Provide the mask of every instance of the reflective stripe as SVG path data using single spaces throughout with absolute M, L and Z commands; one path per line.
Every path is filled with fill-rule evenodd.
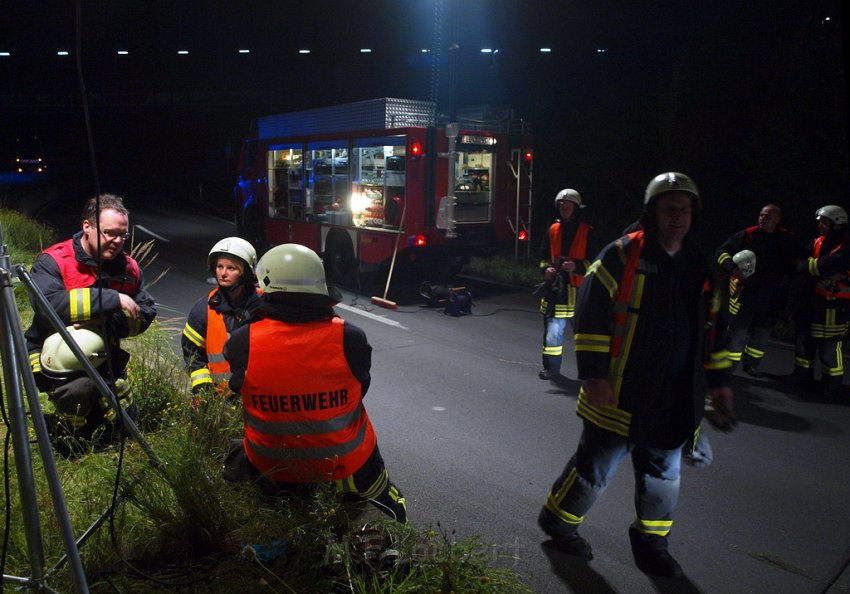
M 642 533 L 660 536 L 667 536 L 672 528 L 673 520 L 648 520 L 637 518 L 636 521 L 637 525 L 636 528 Z
M 364 441 L 368 425 L 364 423 L 354 438 L 346 442 L 322 447 L 268 447 L 260 445 L 254 442 L 246 435 L 245 441 L 247 446 L 255 453 L 272 460 L 292 461 L 323 460 L 344 456 L 357 450 Z
M 34 352 L 29 355 L 29 359 L 30 363 L 33 373 L 40 373 L 42 370 L 40 363 L 40 352 Z
M 91 309 L 90 288 L 76 288 L 69 291 L 69 311 L 70 321 L 74 323 L 91 319 Z
M 191 343 L 195 344 L 198 348 L 202 349 L 206 349 L 206 342 L 205 337 L 201 335 L 193 328 L 187 322 L 184 327 L 183 334 Z
M 543 349 L 542 354 L 552 356 L 562 356 L 563 352 L 562 344 L 558 346 L 544 346 Z
M 199 385 L 208 383 L 212 383 L 212 378 L 209 370 L 205 367 L 193 371 L 190 375 L 191 383 L 193 388 Z
M 265 421 L 249 413 L 247 409 L 243 413 L 245 425 L 249 428 L 266 435 L 283 436 L 321 435 L 341 431 L 356 422 L 364 412 L 362 402 L 356 408 L 344 414 L 331 418 L 312 421 Z

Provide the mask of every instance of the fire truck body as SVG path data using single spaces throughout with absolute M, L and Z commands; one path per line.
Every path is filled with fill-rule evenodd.
M 291 242 L 304 244 L 323 255 L 329 275 L 336 283 L 352 285 L 358 274 L 385 270 L 398 244 L 396 267 L 417 266 L 440 272 L 458 269 L 472 254 L 486 252 L 516 239 L 518 200 L 530 195 L 530 177 L 524 177 L 512 163 L 512 158 L 530 149 L 530 137 L 523 128 L 512 133 L 504 120 L 497 126 L 468 121 L 440 127 L 433 102 L 387 98 L 265 117 L 256 121 L 256 136 L 245 141 L 242 172 L 236 191 L 239 208 L 237 223 L 241 234 L 261 247 Z

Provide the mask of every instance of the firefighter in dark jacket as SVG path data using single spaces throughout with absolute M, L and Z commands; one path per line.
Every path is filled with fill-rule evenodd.
M 758 224 L 737 232 L 726 240 L 715 252 L 715 258 L 718 264 L 730 274 L 730 312 L 732 316 L 729 328 L 729 355 L 733 365 L 742 361 L 743 372 L 755 377 L 763 377 L 759 368 L 774 323 L 779 305 L 777 299 L 793 273 L 793 262 L 805 257 L 805 251 L 786 229 L 779 226 L 782 216 L 781 210 L 776 204 L 767 204 L 759 211 Z M 748 251 L 754 255 L 754 261 L 745 253 L 740 256 L 744 269 L 734 261 L 736 255 Z
M 803 295 L 795 316 L 795 370 L 792 376 L 793 381 L 802 387 L 810 389 L 814 387 L 814 372 L 815 358 L 819 355 L 821 366 L 821 389 L 825 397 L 831 400 L 839 397 L 844 375 L 842 339 L 848 330 L 850 303 L 850 234 L 847 229 L 848 215 L 844 208 L 836 205 L 827 205 L 815 211 L 820 235 L 812 243 L 811 256 L 799 262 L 796 269 L 810 282 L 802 284 Z
M 693 442 L 708 402 L 712 405 L 710 421 L 727 430 L 735 423 L 731 413 L 732 390 L 727 387 L 729 364 L 716 318 L 724 313 L 725 286 L 718 284 L 706 258 L 690 236 L 692 218 L 700 212 L 700 197 L 694 181 L 681 173 L 669 172 L 653 178 L 646 189 L 640 229 L 606 246 L 593 263 L 577 298 L 576 351 L 581 386 L 577 411 L 584 424 L 579 446 L 552 488 L 537 521 L 555 547 L 584 560 L 592 559 L 591 546 L 577 533 L 591 507 L 605 489 L 622 459 L 630 453 L 634 467 L 636 517 L 628 532 L 636 565 L 646 574 L 671 577 L 682 573 L 679 565 L 666 549 L 679 491 L 682 445 Z
M 225 346 L 225 356 L 231 368 L 230 388 L 242 396 L 245 438 L 232 443 L 225 466 L 225 477 L 230 481 L 262 478 L 263 485 L 274 491 L 308 492 L 318 483 L 332 483 L 339 492 L 367 500 L 399 522 L 406 523 L 406 501 L 390 479 L 377 444 L 377 438 L 362 400 L 370 386 L 371 348 L 362 330 L 337 316 L 332 307 L 342 299 L 338 291 L 327 286 L 322 261 L 311 249 L 295 244 L 284 244 L 270 249 L 258 262 L 256 275 L 264 296 L 255 321 L 235 330 Z
M 579 192 L 570 188 L 559 191 L 554 201 L 555 208 L 559 211 L 560 218 L 550 226 L 545 235 L 540 248 L 540 267 L 544 274 L 544 280 L 535 293 L 540 299 L 540 311 L 543 315 L 544 332 L 542 354 L 543 369 L 539 372 L 539 377 L 545 380 L 556 379 L 561 376 L 561 366 L 566 322 L 575 316 L 577 289 L 581 284 L 589 262 L 588 242 L 592 233 L 592 227 L 581 219 L 580 212 L 583 206 Z
M 105 194 L 88 200 L 82 214 L 82 229 L 71 238 L 47 248 L 36 259 L 31 270 L 32 279 L 43 293 L 52 308 L 66 325 L 95 331 L 104 341 L 108 358 L 97 369 L 132 419 L 136 411 L 126 373 L 129 354 L 120 347 L 120 339 L 135 336 L 145 331 L 156 317 L 155 302 L 145 288 L 142 270 L 136 261 L 123 250 L 129 235 L 129 214 L 120 196 Z M 25 334 L 31 364 L 39 389 L 46 393 L 55 411 L 46 415 L 52 435 L 63 442 L 62 449 L 76 449 L 75 440 L 91 438 L 100 427 L 106 426 L 105 434 L 113 434 L 114 410 L 102 398 L 93 381 L 83 373 L 53 373 L 53 365 L 41 366 L 41 353 L 44 343 L 55 331 L 48 318 L 36 310 L 32 324 Z
M 261 302 L 261 292 L 256 288 L 254 271 L 257 261 L 256 251 L 248 241 L 238 237 L 228 237 L 217 242 L 210 250 L 207 261 L 208 269 L 215 279 L 217 287 L 196 302 L 190 312 L 182 333 L 181 343 L 184 360 L 190 373 L 192 392 L 197 398 L 204 390 L 215 390 L 225 386 L 230 377 L 229 366 L 223 355 L 224 344 L 233 331 L 250 320 L 250 314 Z

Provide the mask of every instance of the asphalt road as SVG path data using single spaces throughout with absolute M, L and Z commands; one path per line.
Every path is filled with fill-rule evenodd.
M 373 347 L 373 383 L 366 400 L 389 471 L 408 499 L 411 521 L 421 527 L 432 527 L 457 540 L 479 536 L 495 563 L 516 570 L 536 592 L 647 593 L 651 592 L 768 593 L 850 592 L 850 514 L 848 510 L 850 443 L 850 390 L 843 405 L 809 402 L 772 376 L 759 380 L 735 375 L 736 405 L 740 425 L 733 434 L 720 434 L 706 428 L 714 450 L 714 463 L 707 468 L 684 467 L 678 516 L 671 537 L 671 549 L 687 575 L 681 580 L 652 580 L 634 568 L 626 531 L 634 516 L 632 471 L 627 460 L 604 495 L 590 513 L 582 532 L 594 547 L 594 560 L 585 566 L 540 545 L 545 539 L 535 519 L 552 483 L 575 448 L 581 428 L 574 406 L 579 383 L 570 380 L 559 386 L 537 379 L 542 323 L 530 294 L 473 285 L 475 304 L 471 315 L 455 318 L 412 301 L 393 311 L 372 306 L 368 294 L 346 293 L 337 313 L 364 329 Z M 178 333 L 192 303 L 207 292 L 205 253 L 218 238 L 234 233 L 232 224 L 209 215 L 180 213 L 160 201 L 137 206 L 131 216 L 137 239 L 156 238 L 157 260 L 145 270 L 149 280 L 168 270 L 150 289 L 159 303 L 161 315 Z M 794 365 L 790 346 L 771 343 L 763 368 L 770 374 L 788 373 Z M 573 358 L 566 356 L 565 373 L 575 378 Z

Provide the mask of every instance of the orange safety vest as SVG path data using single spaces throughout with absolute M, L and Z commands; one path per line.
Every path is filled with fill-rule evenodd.
M 242 389 L 244 428 L 244 448 L 251 463 L 262 473 L 274 481 L 296 483 L 315 483 L 346 479 L 361 467 L 377 447 L 376 435 L 362 402 L 361 384 L 353 374 L 344 353 L 343 340 L 344 320 L 335 316 L 331 321 L 290 324 L 266 318 L 250 325 L 248 362 Z
M 840 280 L 834 281 L 829 278 L 823 278 L 818 281 L 815 287 L 815 293 L 828 298 L 850 299 L 850 285 L 847 281 L 844 275 Z M 826 236 L 822 235 L 815 239 L 813 246 L 813 259 L 819 259 Z M 833 254 L 845 245 L 843 239 L 829 254 Z
M 586 259 L 587 245 L 587 239 L 591 226 L 586 223 L 580 222 L 578 227 L 571 243 L 567 257 L 568 259 L 576 261 L 583 261 Z M 550 251 L 551 262 L 558 262 L 562 256 L 561 252 L 562 244 L 562 227 L 560 222 L 556 222 L 551 225 L 549 229 Z M 583 281 L 584 274 L 570 273 L 569 278 L 570 284 L 575 287 L 579 287 Z
M 228 337 L 224 317 L 208 304 L 205 344 L 207 359 L 207 364 L 213 383 L 226 382 L 230 377 L 230 367 L 223 354 L 224 345 Z M 209 301 L 218 289 L 213 289 L 208 296 Z
M 66 290 L 90 287 L 98 281 L 98 273 L 97 268 L 88 266 L 77 260 L 73 241 L 73 237 L 48 248 L 42 252 L 48 255 L 56 262 L 61 274 Z M 137 293 L 140 283 L 140 270 L 138 264 L 132 257 L 125 253 L 126 267 L 125 273 L 122 277 L 105 279 L 108 288 L 133 296 Z
M 617 247 L 621 254 L 621 258 L 625 258 L 623 275 L 620 280 L 618 290 L 613 307 L 613 327 L 610 350 L 611 358 L 621 355 L 623 342 L 627 328 L 627 321 L 630 303 L 633 299 L 633 288 L 636 272 L 645 241 L 644 231 L 640 230 L 627 235 L 629 240 L 627 256 L 623 254 L 622 240 L 617 240 Z

